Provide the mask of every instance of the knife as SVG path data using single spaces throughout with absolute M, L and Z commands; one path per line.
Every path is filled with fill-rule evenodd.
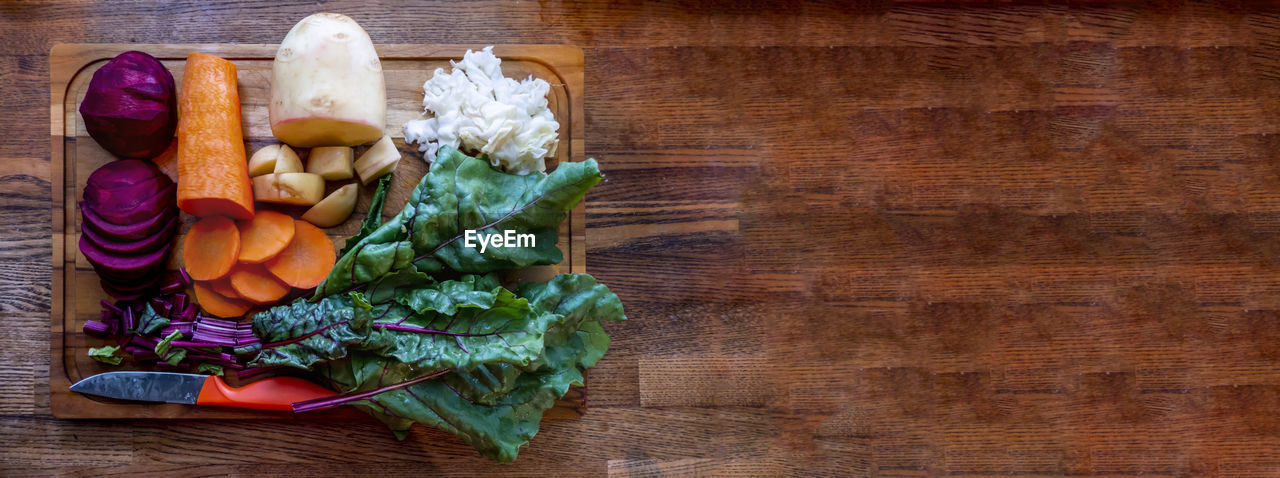
M 103 373 L 91 376 L 72 385 L 69 389 L 77 393 L 127 400 L 195 405 L 211 405 L 266 410 L 293 411 L 292 403 L 337 395 L 336 393 L 312 382 L 294 377 L 273 377 L 262 379 L 238 388 L 229 386 L 219 376 L 167 372 L 122 371 Z

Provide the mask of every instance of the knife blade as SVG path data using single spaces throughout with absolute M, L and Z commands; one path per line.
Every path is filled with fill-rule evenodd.
M 269 377 L 238 388 L 229 386 L 219 376 L 168 372 L 130 371 L 101 373 L 84 379 L 71 386 L 70 390 L 82 394 L 127 400 L 195 405 L 211 405 L 266 410 L 293 411 L 292 403 L 336 395 L 336 393 L 309 381 L 294 377 Z

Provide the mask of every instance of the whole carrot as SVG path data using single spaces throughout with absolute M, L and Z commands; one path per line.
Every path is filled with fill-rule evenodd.
M 241 125 L 240 103 L 237 88 L 236 67 L 231 62 L 215 56 L 201 53 L 191 53 L 187 58 L 179 101 L 177 164 L 178 176 L 177 202 L 180 209 L 197 217 L 220 215 L 236 219 L 251 219 L 254 214 L 252 187 L 249 177 Z

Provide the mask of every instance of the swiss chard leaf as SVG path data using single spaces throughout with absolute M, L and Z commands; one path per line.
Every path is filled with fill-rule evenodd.
M 499 461 L 515 460 L 519 448 L 537 433 L 542 414 L 573 384 L 582 384 L 582 370 L 595 364 L 607 350 L 610 340 L 598 321 L 626 319 L 617 296 L 588 276 L 569 274 L 559 276 L 539 287 L 526 287 L 522 292 L 526 316 L 536 316 L 554 331 L 542 335 L 542 355 L 525 367 L 510 361 L 476 364 L 469 368 L 459 367 L 439 378 L 376 394 L 352 403 L 387 424 L 402 439 L 414 422 L 435 426 L 459 436 L 486 456 Z M 342 360 L 328 362 L 317 369 L 336 389 L 345 392 L 368 392 L 425 376 L 438 368 L 420 366 L 399 357 L 386 355 L 395 347 L 391 345 L 379 353 L 362 350 Z M 499 296 L 495 308 L 512 299 Z M 415 354 L 430 354 L 436 351 L 414 350 Z M 461 307 L 459 316 L 474 309 Z M 378 333 L 375 320 L 374 335 Z
M 358 293 L 328 297 L 316 302 L 310 302 L 300 298 L 289 304 L 271 308 L 256 315 L 253 324 L 255 335 L 261 339 L 261 343 L 237 349 L 237 353 L 257 353 L 257 357 L 249 364 L 254 367 L 277 366 L 287 366 L 309 370 L 316 362 L 341 358 L 348 353 L 347 347 L 361 343 L 368 336 L 369 307 Z
M 432 312 L 448 315 L 454 315 L 459 307 L 469 307 L 484 308 L 492 307 L 497 297 L 497 290 L 501 287 L 495 276 L 490 275 L 480 276 L 466 275 L 456 281 L 447 281 L 437 284 L 431 277 L 412 268 L 407 268 L 387 276 L 372 284 L 365 293 L 372 304 L 383 304 L 393 301 L 410 308 L 417 314 Z
M 507 462 L 515 459 L 521 446 L 525 445 L 538 431 L 543 413 L 554 405 L 556 399 L 564 395 L 571 384 L 582 385 L 583 375 L 579 363 L 584 356 L 600 356 L 606 351 L 596 342 L 585 342 L 575 335 L 560 344 L 548 344 L 543 368 L 535 372 L 522 373 L 510 380 L 510 389 L 497 398 L 486 403 L 471 399 L 452 385 L 459 380 L 450 373 L 441 380 L 424 381 L 402 389 L 381 393 L 364 402 L 364 409 L 387 424 L 400 436 L 406 433 L 411 421 L 437 427 L 456 435 L 486 456 L 499 462 Z
M 626 319 L 622 304 L 619 298 L 603 284 L 599 284 L 590 274 L 559 274 L 546 283 L 528 283 L 520 288 L 520 296 L 528 300 L 532 309 L 539 312 L 555 314 L 564 317 L 555 327 L 558 334 L 569 334 L 579 329 L 579 324 L 592 320 L 621 321 Z
M 225 371 L 223 366 L 219 365 L 202 362 L 199 362 L 193 370 L 193 373 L 206 373 L 212 375 L 216 375 L 223 376 Z
M 453 391 L 468 400 L 479 404 L 492 405 L 514 389 L 517 380 L 525 371 L 518 367 L 508 364 L 487 364 L 468 371 L 458 371 L 444 376 L 440 379 L 447 383 Z
M 549 343 L 560 343 L 568 339 L 569 334 L 577 334 L 581 340 L 591 345 L 580 359 L 580 367 L 587 368 L 593 366 L 602 356 L 609 344 L 610 339 L 598 322 L 602 320 L 615 321 L 626 320 L 620 300 L 605 286 L 596 282 L 591 276 L 583 274 L 562 274 L 543 284 L 530 284 L 521 289 L 521 295 L 528 300 L 534 312 L 544 314 L 553 314 L 558 317 L 550 327 L 544 339 Z M 537 368 L 541 360 L 530 366 L 518 367 L 508 363 L 488 364 L 465 371 L 457 371 L 442 378 L 453 390 L 471 401 L 483 404 L 492 404 L 514 388 L 516 379 L 526 368 Z
M 612 340 L 598 321 L 582 322 L 576 333 L 577 339 L 582 341 L 586 347 L 584 353 L 579 356 L 578 363 L 579 367 L 586 369 L 594 366 L 603 356 Z
M 465 273 L 478 273 L 560 262 L 563 256 L 556 246 L 559 224 L 590 188 L 603 179 L 594 160 L 562 163 L 550 174 L 511 175 L 494 170 L 483 160 L 470 157 L 451 148 L 442 148 L 437 159 L 415 189 L 403 210 L 395 217 L 361 240 L 339 259 L 317 292 L 317 297 L 342 292 L 411 266 L 422 272 L 431 273 L 449 269 Z M 464 234 L 468 230 L 487 235 L 509 230 L 534 236 L 534 247 L 488 247 L 482 254 L 477 247 L 466 247 Z
M 362 348 L 366 350 L 380 350 L 382 355 L 428 370 L 466 370 L 482 364 L 505 363 L 525 367 L 542 357 L 543 335 L 557 317 L 550 314 L 532 314 L 526 300 L 498 287 L 493 305 L 487 308 L 473 307 L 460 308 L 454 316 L 435 313 L 418 314 L 397 302 L 375 307 L 374 312 L 385 306 L 389 312 L 372 324 L 372 331 Z
M 446 147 L 413 191 L 405 207 L 391 220 L 378 224 L 390 179 L 384 177 L 359 233 L 347 241 L 333 269 L 311 299 L 277 307 L 255 316 L 254 329 L 262 344 L 239 348 L 236 353 L 257 353 L 252 366 L 286 365 L 310 370 L 342 395 L 294 404 L 297 412 L 350 404 L 378 417 L 402 439 L 414 423 L 432 425 L 455 434 L 485 455 L 499 461 L 510 461 L 538 430 L 541 417 L 572 384 L 582 384 L 584 369 L 596 364 L 610 344 L 600 320 L 626 320 L 619 298 L 588 275 L 561 275 L 544 284 L 529 284 L 516 293 L 501 287 L 495 275 L 469 275 L 560 262 L 563 258 L 557 246 L 559 226 L 569 212 L 602 177 L 594 160 L 562 164 L 551 174 L 512 175 L 493 170 L 485 160 L 473 158 Z M 467 247 L 467 230 L 482 237 L 511 232 L 534 237 L 529 247 Z M 463 273 L 459 279 L 439 281 L 430 275 L 442 272 Z
M 526 367 L 542 357 L 543 335 L 549 326 L 560 323 L 559 315 L 531 313 L 527 300 L 501 287 L 492 276 L 465 276 L 456 281 L 435 282 L 425 275 L 408 268 L 372 284 L 365 293 L 353 292 L 346 296 L 331 296 L 314 303 L 299 300 L 286 307 L 276 307 L 255 317 L 255 330 L 266 344 L 251 346 L 259 352 L 252 366 L 286 365 L 306 369 L 321 361 L 339 359 L 351 350 L 371 351 L 426 371 L 445 370 L 468 370 L 482 364 L 504 363 Z
M 169 364 L 176 366 L 186 358 L 187 354 L 187 350 L 182 348 L 174 348 L 165 355 L 163 356 L 163 360 Z
M 90 348 L 87 353 L 93 360 L 111 365 L 120 365 L 122 361 L 123 357 L 115 354 L 121 347 L 117 345 L 115 346 L 107 346 Z
M 185 359 L 188 353 L 186 349 L 172 347 L 172 342 L 183 337 L 182 332 L 175 330 L 159 342 L 154 348 L 154 353 L 168 363 L 175 366 Z
M 175 330 L 156 344 L 153 350 L 155 354 L 161 357 L 168 355 L 172 345 L 171 346 L 172 341 L 182 338 L 182 332 Z
M 134 331 L 137 335 L 148 336 L 152 335 L 170 325 L 170 319 L 160 316 L 152 307 L 149 302 L 145 306 Z

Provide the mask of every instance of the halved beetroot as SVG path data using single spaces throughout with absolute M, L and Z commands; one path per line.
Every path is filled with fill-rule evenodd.
M 154 235 L 164 227 L 169 219 L 176 217 L 178 211 L 176 204 L 172 204 L 158 214 L 143 221 L 128 225 L 120 225 L 107 221 L 85 203 L 79 203 L 84 217 L 84 229 L 92 228 L 97 233 L 104 238 L 119 242 L 126 242 L 139 240 Z
M 142 255 L 130 256 L 115 255 L 98 247 L 82 235 L 79 244 L 80 250 L 96 270 L 100 277 L 113 284 L 117 284 L 140 281 L 158 273 L 160 269 L 164 264 L 169 252 L 172 248 L 172 242 L 166 242 L 163 247 Z
M 87 196 L 85 203 L 97 213 L 99 217 L 117 225 L 130 225 L 144 220 L 159 213 L 168 206 L 176 203 L 176 184 L 170 181 L 168 185 L 155 194 L 138 201 L 127 200 L 106 204 L 89 202 Z
M 177 229 L 178 223 L 178 217 L 171 217 L 161 231 L 148 237 L 134 241 L 123 242 L 110 240 L 97 233 L 91 228 L 82 229 L 82 235 L 101 249 L 112 254 L 128 256 L 144 254 L 155 250 L 166 242 L 170 241 Z

